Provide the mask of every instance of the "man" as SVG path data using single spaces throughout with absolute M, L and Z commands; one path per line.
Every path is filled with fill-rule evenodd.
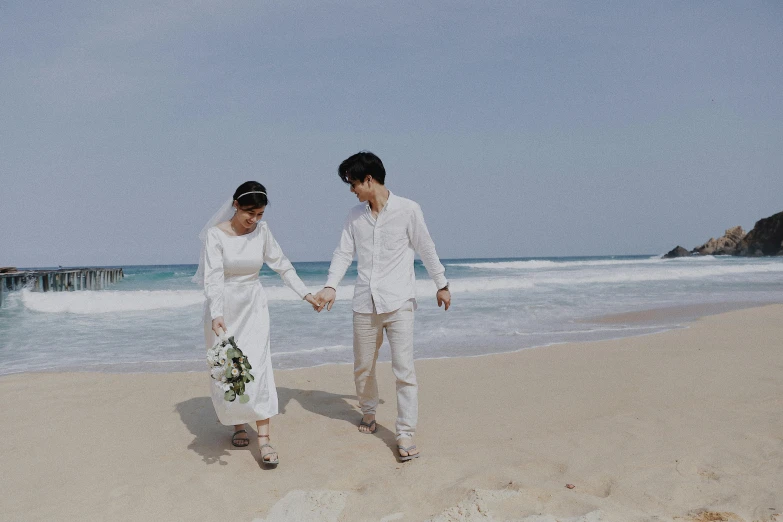
M 344 161 L 338 168 L 339 177 L 348 184 L 361 203 L 351 209 L 345 222 L 339 244 L 333 255 L 326 285 L 316 296 L 321 309 L 325 306 L 330 310 L 336 298 L 336 289 L 357 253 L 358 263 L 353 303 L 354 355 L 354 376 L 357 394 L 363 417 L 358 427 L 361 433 L 374 433 L 377 428 L 375 416 L 379 398 L 375 371 L 378 354 L 385 330 L 391 349 L 392 368 L 396 379 L 397 405 L 396 437 L 401 461 L 407 461 L 420 456 L 413 440 L 418 416 L 417 384 L 414 366 L 413 345 L 414 310 L 417 306 L 415 298 L 414 252 L 418 253 L 437 289 L 437 304 L 448 310 L 451 299 L 444 268 L 439 259 L 423 218 L 420 206 L 413 201 L 393 195 L 385 186 L 385 170 L 380 158 L 369 152 L 359 152 Z

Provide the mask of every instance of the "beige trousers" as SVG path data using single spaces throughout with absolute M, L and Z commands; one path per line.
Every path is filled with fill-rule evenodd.
M 409 301 L 396 311 L 382 314 L 375 313 L 367 314 L 354 312 L 353 319 L 354 376 L 357 394 L 363 414 L 375 414 L 379 399 L 379 395 L 376 376 L 376 365 L 379 349 L 383 341 L 383 331 L 385 330 L 390 345 L 392 367 L 396 380 L 397 408 L 396 433 L 398 439 L 402 437 L 412 437 L 415 431 L 418 417 L 418 390 L 414 366 L 413 345 L 414 314 L 413 303 Z

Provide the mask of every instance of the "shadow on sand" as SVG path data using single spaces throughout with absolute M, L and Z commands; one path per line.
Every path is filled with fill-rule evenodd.
M 198 453 L 206 464 L 213 464 L 228 465 L 222 458 L 229 455 L 227 444 L 231 433 L 227 428 L 219 423 L 210 397 L 195 397 L 176 404 L 176 409 L 182 421 L 194 437 L 193 441 L 188 445 L 188 449 Z
M 182 421 L 194 437 L 188 448 L 200 455 L 204 463 L 227 465 L 222 457 L 230 455 L 229 448 L 230 429 L 218 422 L 210 396 L 192 398 L 177 404 L 176 409 Z M 293 399 L 307 411 L 333 419 L 345 421 L 353 426 L 354 431 L 361 419 L 361 412 L 348 401 L 356 401 L 356 395 L 342 395 L 316 390 L 307 390 L 278 387 L 279 413 L 285 415 L 286 407 Z M 378 423 L 375 435 L 382 440 L 396 458 L 397 456 L 395 433 Z M 248 447 L 255 453 L 255 451 L 252 444 Z
M 281 414 L 285 414 L 285 408 L 291 400 L 295 400 L 307 411 L 333 419 L 345 421 L 354 427 L 347 433 L 353 433 L 361 420 L 362 416 L 360 410 L 348 401 L 357 401 L 357 397 L 353 395 L 342 395 L 316 390 L 307 390 L 278 387 L 279 409 Z M 380 438 L 387 446 L 395 457 L 398 457 L 395 433 L 377 422 L 377 429 L 374 436 Z M 361 435 L 357 430 L 356 435 Z M 380 404 L 385 403 L 381 399 Z

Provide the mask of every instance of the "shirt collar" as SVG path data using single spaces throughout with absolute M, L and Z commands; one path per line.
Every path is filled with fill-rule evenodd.
M 387 200 L 387 203 L 384 208 L 385 209 L 389 207 L 389 205 L 395 206 L 397 202 L 396 201 L 397 197 L 389 190 L 389 196 Z M 366 203 L 365 204 L 365 209 L 369 212 L 371 212 L 371 208 L 369 202 L 368 202 Z

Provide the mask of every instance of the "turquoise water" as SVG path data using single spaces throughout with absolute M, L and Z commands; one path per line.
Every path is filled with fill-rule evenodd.
M 417 289 L 419 304 L 416 321 L 416 356 L 422 358 L 471 356 L 571 341 L 594 340 L 650 333 L 677 326 L 674 320 L 634 324 L 595 324 L 585 320 L 601 315 L 681 305 L 712 303 L 783 302 L 783 258 L 698 257 L 663 260 L 650 256 L 606 256 L 545 258 L 444 260 L 453 296 L 452 308 L 446 313 L 435 304 L 435 287 L 420 262 L 416 265 Z M 189 280 L 197 268 L 193 265 L 126 266 L 124 280 L 102 291 L 54 293 L 11 292 L 0 310 L 0 374 L 46 370 L 157 371 L 205 370 L 202 318 L 203 291 Z M 351 268 L 338 291 L 338 301 L 332 311 L 317 314 L 282 283 L 277 275 L 265 267 L 260 276 L 269 297 L 272 332 L 273 363 L 278 369 L 351 362 L 351 298 L 356 271 Z M 294 263 L 299 274 L 314 292 L 326 281 L 328 262 Z M 388 359 L 388 347 L 381 348 L 381 359 Z

